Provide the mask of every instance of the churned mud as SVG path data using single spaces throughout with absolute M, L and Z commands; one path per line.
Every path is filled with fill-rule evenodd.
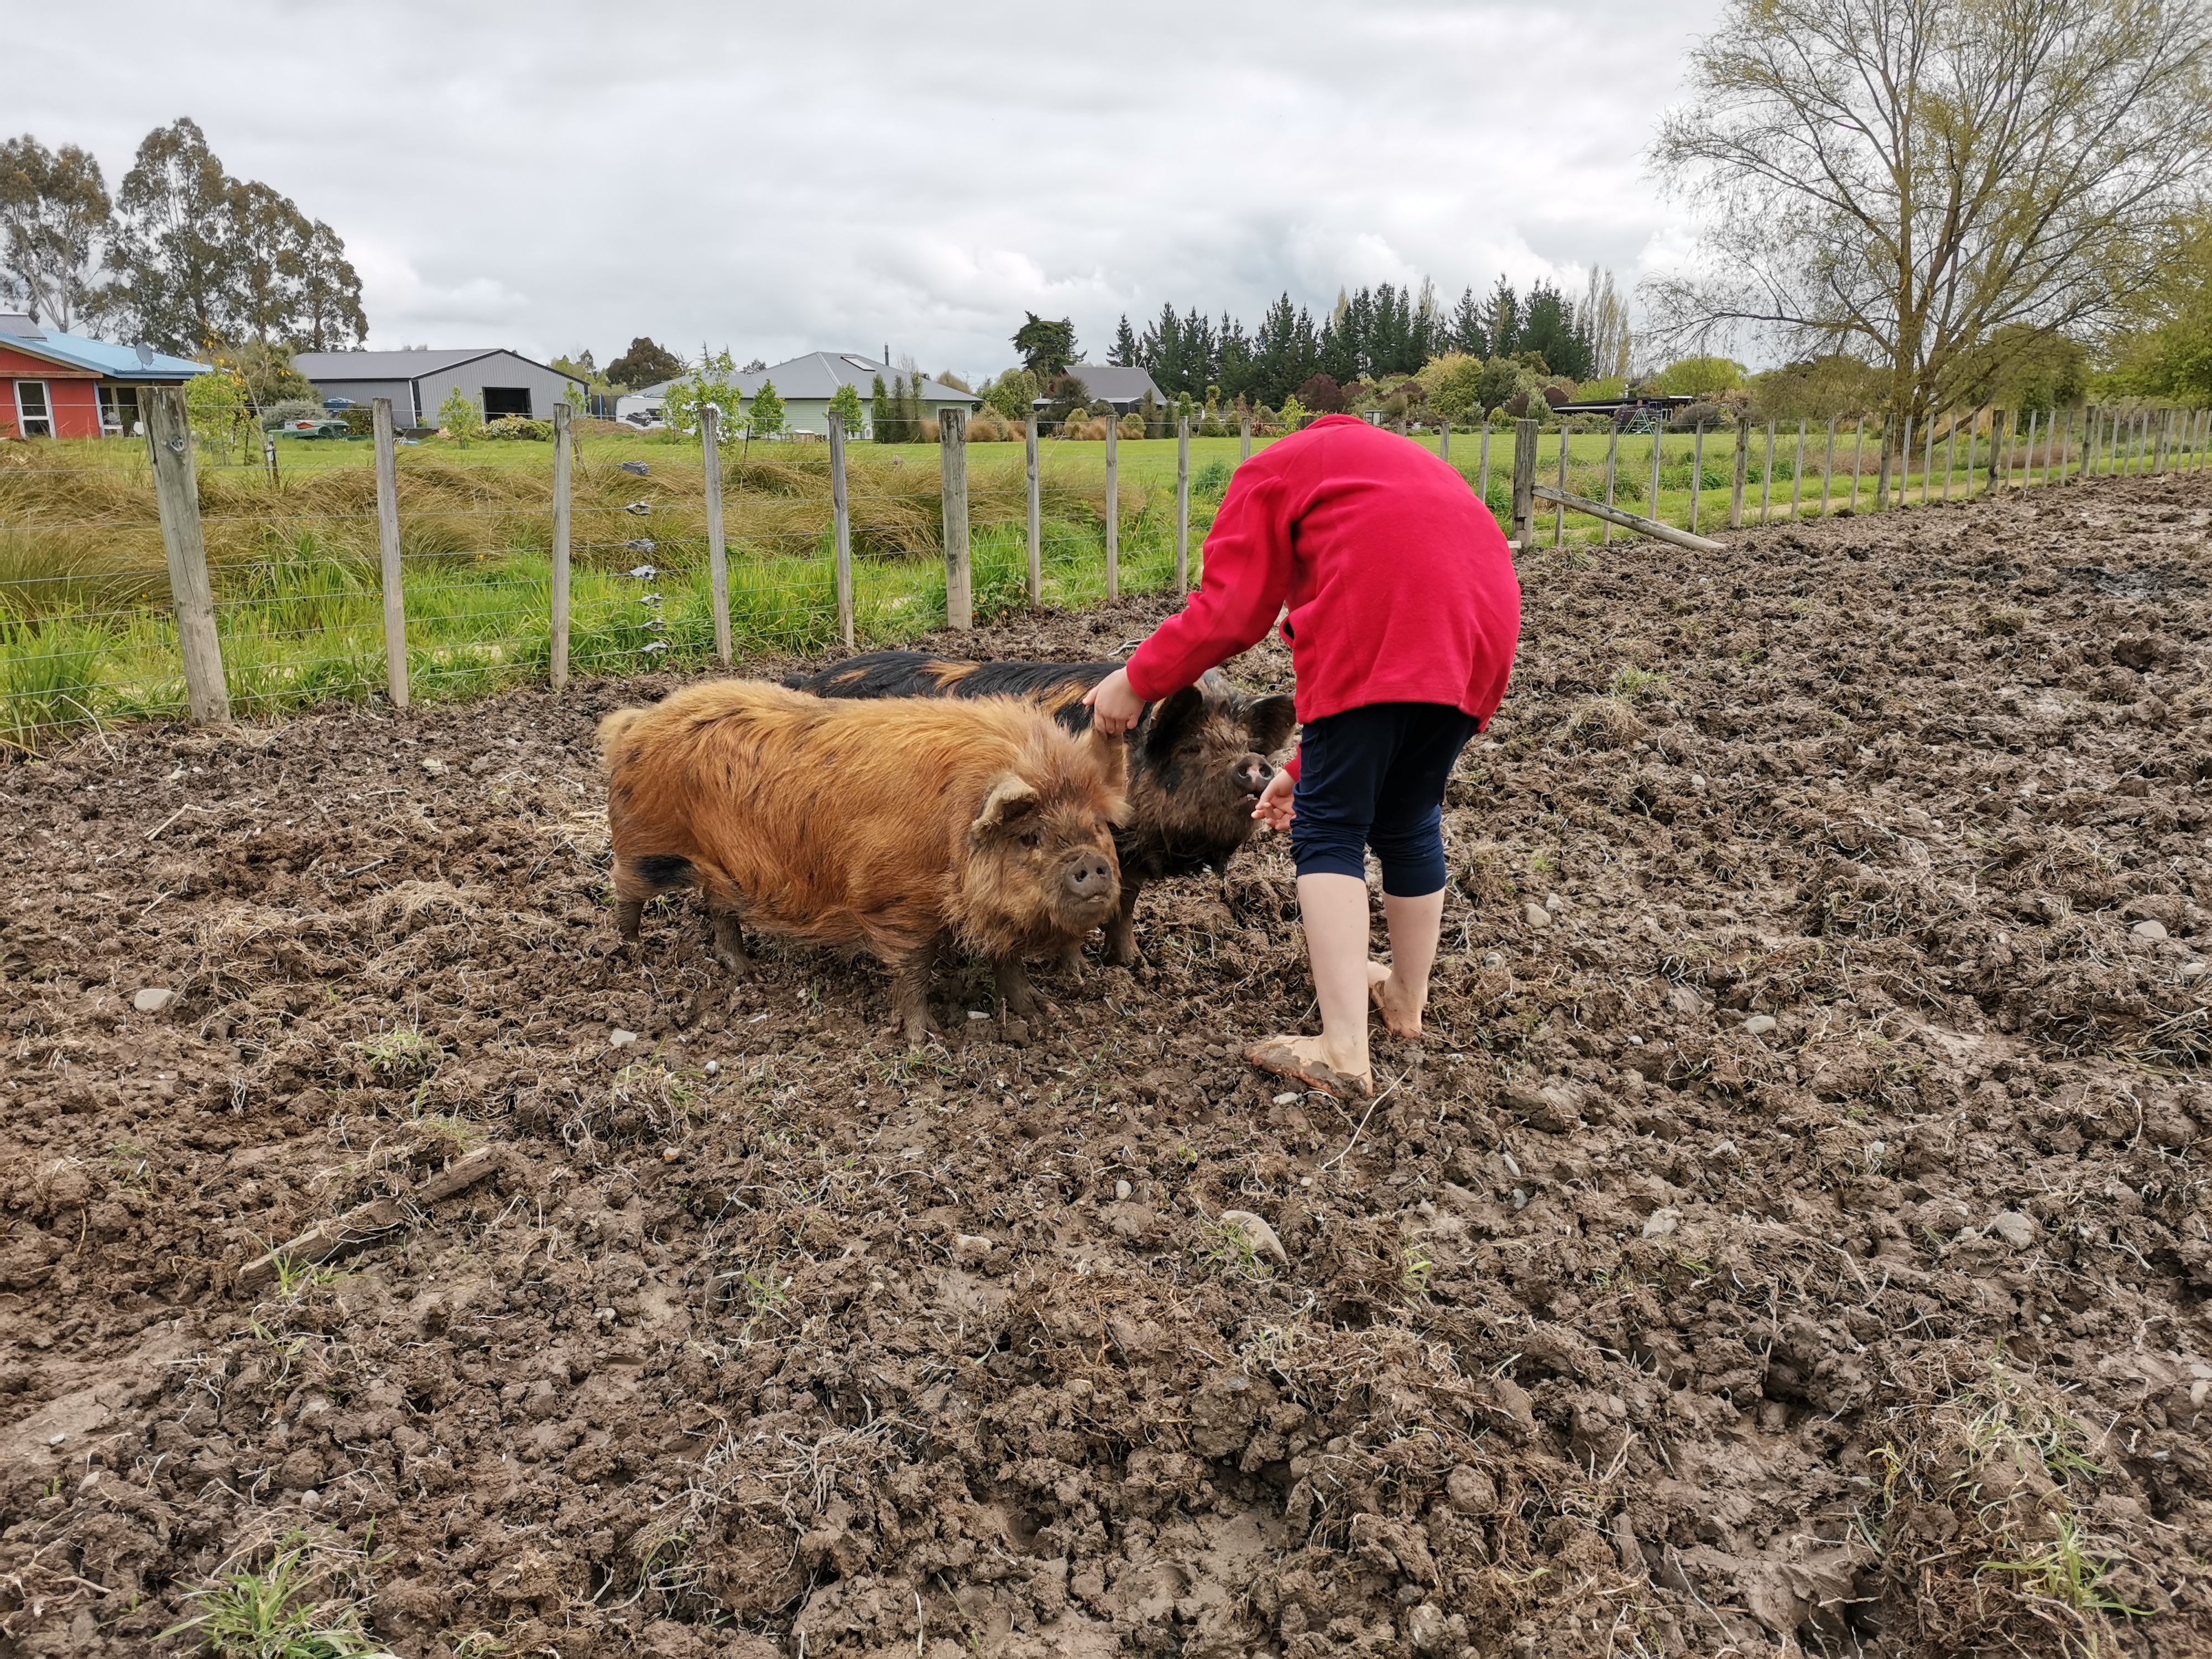
M 427 1655 L 1546 1654 L 2212 1650 L 2208 1024 L 2212 484 L 2154 478 L 1734 536 L 1711 557 L 1638 545 L 1528 560 L 1527 643 L 1508 708 L 1463 760 L 1447 812 L 1455 883 L 1426 1042 L 1377 1042 L 1381 1097 L 1347 1111 L 1245 1069 L 1241 1043 L 1308 1017 L 1290 871 L 1279 842 L 1145 899 L 1137 971 L 1041 972 L 1050 1019 L 1003 1019 L 974 963 L 940 981 L 945 1041 L 910 1054 L 891 1039 L 881 971 L 765 939 L 746 983 L 712 964 L 705 916 L 685 898 L 617 947 L 592 721 L 674 683 L 646 679 L 412 712 L 349 710 L 226 734 L 134 728 L 2 773 L 0 1290 L 0 1653 L 135 1655 L 216 1601 L 191 1593 L 281 1563 L 334 1650 Z M 1142 635 L 1156 612 L 1135 605 L 981 632 L 980 650 L 1094 656 Z M 1286 686 L 1287 657 L 1269 645 L 1231 670 L 1255 690 Z

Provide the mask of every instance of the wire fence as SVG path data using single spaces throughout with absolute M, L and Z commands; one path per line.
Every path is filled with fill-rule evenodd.
M 73 730 L 144 717 L 266 715 L 339 700 L 464 698 L 510 684 L 894 643 L 1045 603 L 1078 610 L 1129 592 L 1187 591 L 1198 573 L 1200 545 L 1235 467 L 1271 438 L 1266 431 L 1143 444 L 1105 420 L 1012 428 L 1016 442 L 971 442 L 956 411 L 928 446 L 721 442 L 710 410 L 704 432 L 677 442 L 577 437 L 562 413 L 556 441 L 490 455 L 404 446 L 385 419 L 368 447 L 295 453 L 287 465 L 198 468 L 183 410 L 154 394 L 145 446 L 8 446 L 0 462 L 0 748 L 28 753 Z M 1524 549 L 1639 535 L 1680 541 L 1729 526 L 1933 503 L 2092 477 L 2202 469 L 2212 444 L 2212 412 L 2083 409 L 2018 417 L 1988 410 L 1905 424 L 1893 437 L 1873 422 L 1739 422 L 1684 433 L 1540 432 L 1533 422 L 1409 433 L 1459 469 Z

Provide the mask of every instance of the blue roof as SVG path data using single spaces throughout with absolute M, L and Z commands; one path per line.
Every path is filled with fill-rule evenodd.
M 210 371 L 210 365 L 151 351 L 149 348 L 114 343 L 43 328 L 26 318 L 14 315 L 0 318 L 0 343 L 72 367 L 126 380 L 180 380 Z

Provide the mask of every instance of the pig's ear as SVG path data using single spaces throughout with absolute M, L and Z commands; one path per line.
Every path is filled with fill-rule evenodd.
M 1089 730 L 1088 738 L 1110 788 L 1117 792 L 1126 788 L 1127 778 L 1127 740 L 1121 737 L 1109 737 L 1094 726 Z
M 1186 734 L 1202 715 L 1205 706 L 1204 694 L 1197 685 L 1191 685 L 1175 693 L 1155 707 L 1144 739 L 1148 752 L 1155 755 L 1164 754 Z
M 1036 789 L 1016 773 L 1008 772 L 996 780 L 970 827 L 971 838 L 979 842 L 995 836 L 1018 833 L 1039 811 L 1042 801 Z
M 1263 755 L 1272 755 L 1285 746 L 1296 723 L 1294 699 L 1287 696 L 1276 695 L 1260 699 L 1251 704 L 1249 715 L 1253 751 Z

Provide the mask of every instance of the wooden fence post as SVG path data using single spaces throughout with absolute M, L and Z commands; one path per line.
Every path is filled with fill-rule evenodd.
M 1663 455 L 1664 416 L 1661 416 L 1654 428 L 1649 493 L 1646 505 L 1649 517 L 1655 521 L 1662 521 L 1659 506 L 1662 468 Z
M 159 386 L 141 390 L 152 462 L 158 510 L 176 617 L 191 716 L 197 724 L 222 724 L 230 720 L 229 701 L 222 662 L 198 504 L 189 422 L 181 388 Z
M 1801 416 L 1798 426 L 1794 460 L 1790 512 L 1791 522 L 1795 524 L 1801 521 L 1802 488 L 1807 424 L 1806 417 Z
M 376 503 L 388 694 L 396 708 L 405 709 L 410 702 L 409 665 L 396 479 L 396 445 L 391 398 L 379 398 L 372 400 L 372 428 L 374 443 Z
M 1834 462 L 1837 416 L 1831 416 L 1827 423 L 1820 514 L 1824 519 L 1830 514 L 1831 489 Z
M 1105 446 L 1106 490 L 1103 522 L 1106 586 L 1106 597 L 1109 602 L 1120 598 L 1118 530 L 1118 495 L 1117 421 L 1111 417 L 1111 409 L 1106 426 Z
M 1736 529 L 1742 526 L 1744 499 L 1747 483 L 1750 421 L 1747 414 L 1739 413 L 1736 422 L 1735 453 L 1733 457 L 1729 528 Z M 1607 504 L 1611 505 L 1610 478 L 1609 475 Z
M 1930 500 L 1935 427 L 1937 417 L 1932 409 L 1923 428 L 1923 468 L 1920 502 L 1924 507 Z
M 2008 459 L 2007 437 L 2008 412 L 2001 409 L 1992 409 L 1990 415 L 1991 443 L 1984 494 L 1987 495 L 1998 488 L 2002 471 Z
M 1239 415 L 1240 463 L 1249 460 L 1251 454 L 1252 435 L 1251 414 L 1248 411 Z
M 1776 436 L 1776 423 L 1771 418 L 1765 424 L 1765 452 L 1762 470 L 1761 495 L 1759 521 L 1763 526 L 1769 522 L 1771 489 L 1771 469 Z
M 1687 528 L 1693 534 L 1697 532 L 1699 522 L 1703 473 L 1702 455 L 1706 427 L 1701 420 L 1696 427 L 1693 443 L 1692 485 Z
M 1438 429 L 1439 441 L 1438 458 L 1449 465 L 1451 422 L 1448 417 L 1440 418 Z
M 1609 430 L 1606 465 L 1604 503 L 1609 507 L 1616 505 L 1615 497 L 1619 438 L 1619 428 L 1616 422 Z M 1601 545 L 1609 545 L 1613 522 L 1609 520 L 1601 520 Z
M 1534 551 L 1533 512 L 1538 422 L 1522 418 L 1516 424 L 1510 509 L 1515 544 L 1523 552 Z
M 940 410 L 940 470 L 948 628 L 964 630 L 973 628 L 972 579 L 963 410 L 948 405 Z
M 1188 592 L 1188 555 L 1190 479 L 1189 459 L 1189 423 L 1187 416 L 1177 417 L 1176 514 L 1176 583 L 1178 594 Z
M 558 693 L 567 684 L 569 668 L 573 519 L 571 473 L 574 447 L 569 441 L 572 414 L 569 404 L 562 400 L 554 404 L 553 505 L 553 544 L 550 556 L 549 680 L 551 690 Z
M 1909 413 L 1903 424 L 1899 458 L 1899 472 L 1896 492 L 1896 501 L 1899 507 L 1905 507 L 1909 492 L 1910 475 L 1910 457 L 1914 421 L 1914 417 Z
M 1863 465 L 1864 416 L 1855 418 L 1852 474 L 1851 506 L 1854 515 L 1857 513 Z
M 2060 436 L 2058 482 L 2062 486 L 2070 482 L 2070 442 L 2073 416 L 2069 409 L 2065 413 Z
M 1560 423 L 1559 440 L 1559 449 L 1558 488 L 1565 493 L 1568 477 L 1570 440 L 1566 420 L 1563 417 Z M 1556 550 L 1563 545 L 1565 510 L 1563 504 L 1555 507 L 1553 546 Z
M 833 509 L 833 559 L 839 630 L 843 647 L 849 651 L 855 647 L 854 579 L 851 549 L 850 517 L 845 431 L 842 416 L 832 410 L 827 422 L 830 447 Z
M 1033 410 L 1025 421 L 1026 515 L 1027 576 L 1029 600 L 1033 609 L 1042 605 L 1041 489 L 1039 470 L 1039 434 L 1036 416 Z
M 729 605 L 729 587 L 719 456 L 719 423 L 721 412 L 717 405 L 705 403 L 699 410 L 706 515 L 710 594 L 716 659 L 726 669 L 732 665 L 732 653 Z
M 1479 446 L 1477 495 L 1486 505 L 1487 483 L 1490 466 L 1489 454 L 1491 430 L 1486 416 Z

